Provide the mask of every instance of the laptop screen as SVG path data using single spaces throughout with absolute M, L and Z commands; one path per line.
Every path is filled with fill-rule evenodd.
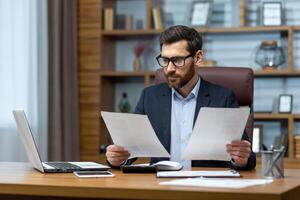
M 24 111 L 22 110 L 14 110 L 13 113 L 17 126 L 19 131 L 18 131 L 21 137 L 21 139 L 25 147 L 26 152 L 31 164 L 32 164 L 34 168 L 38 169 L 39 171 L 44 172 L 41 159 L 34 140 L 31 130 Z

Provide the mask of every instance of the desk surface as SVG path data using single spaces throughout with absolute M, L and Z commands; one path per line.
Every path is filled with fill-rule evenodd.
M 159 182 L 171 179 L 157 179 L 154 174 L 124 174 L 117 170 L 113 170 L 117 177 L 112 178 L 103 178 L 79 179 L 72 174 L 43 174 L 33 169 L 27 163 L 10 163 L 2 162 L 0 165 L 0 198 L 19 199 L 36 199 L 82 198 L 90 198 L 107 199 L 111 198 L 120 199 L 232 199 L 252 199 L 257 198 L 266 200 L 271 199 L 299 199 L 300 195 L 300 169 L 285 169 L 286 178 L 276 180 L 271 184 L 260 186 L 249 187 L 241 189 L 225 189 L 194 187 L 172 186 L 165 186 L 159 185 Z M 260 178 L 259 169 L 248 172 L 240 172 L 244 178 Z M 197 170 L 206 170 L 209 168 L 194 168 Z

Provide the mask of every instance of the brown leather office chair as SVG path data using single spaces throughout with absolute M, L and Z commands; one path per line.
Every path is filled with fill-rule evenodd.
M 198 67 L 197 70 L 198 74 L 204 79 L 210 82 L 220 85 L 229 89 L 233 91 L 237 98 L 238 102 L 240 106 L 249 106 L 251 109 L 251 113 L 248 120 L 246 127 L 246 131 L 248 135 L 250 140 L 252 141 L 253 121 L 253 114 L 252 110 L 253 102 L 253 79 L 254 77 L 252 68 L 234 67 Z M 166 79 L 164 75 L 163 69 L 157 69 L 155 76 L 155 84 L 166 82 Z

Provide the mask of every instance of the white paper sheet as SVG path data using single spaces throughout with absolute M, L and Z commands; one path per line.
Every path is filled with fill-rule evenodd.
M 112 139 L 114 144 L 118 145 L 123 147 L 129 151 L 131 155 L 130 157 L 170 157 L 170 154 L 166 150 L 157 137 L 153 129 L 147 116 L 145 115 L 122 113 L 105 112 L 102 110 L 101 114 L 107 127 Z
M 186 179 L 178 179 L 170 181 L 162 182 L 159 183 L 162 185 L 183 186 L 192 186 L 205 187 L 222 188 L 226 188 L 237 189 L 251 186 L 262 185 L 268 184 L 273 182 L 273 180 L 261 179 L 243 179 L 235 178 L 231 179 L 215 178 L 190 178 Z
M 182 156 L 182 160 L 221 160 L 230 161 L 230 155 L 226 151 L 226 144 L 230 144 L 232 140 L 240 140 L 242 136 L 245 126 L 249 116 L 250 111 L 249 107 L 233 108 L 222 108 L 204 107 L 200 109 L 193 131 L 186 148 Z
M 176 178 L 183 177 L 181 178 L 196 177 L 223 177 L 227 178 L 232 177 L 240 177 L 240 175 L 238 172 L 231 170 L 226 170 L 210 171 L 206 171 L 200 170 L 202 171 L 167 171 L 157 172 L 157 177 L 161 178 L 165 178 L 169 177 L 172 178 L 172 177 Z

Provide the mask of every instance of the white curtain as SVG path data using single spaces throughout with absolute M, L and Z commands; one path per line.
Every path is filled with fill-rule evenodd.
M 0 0 L 0 95 L 0 161 L 26 161 L 27 157 L 23 145 L 20 140 L 12 113 L 12 109 L 24 109 L 26 113 L 42 158 L 46 160 L 47 150 L 47 61 L 47 4 L 46 0 Z

